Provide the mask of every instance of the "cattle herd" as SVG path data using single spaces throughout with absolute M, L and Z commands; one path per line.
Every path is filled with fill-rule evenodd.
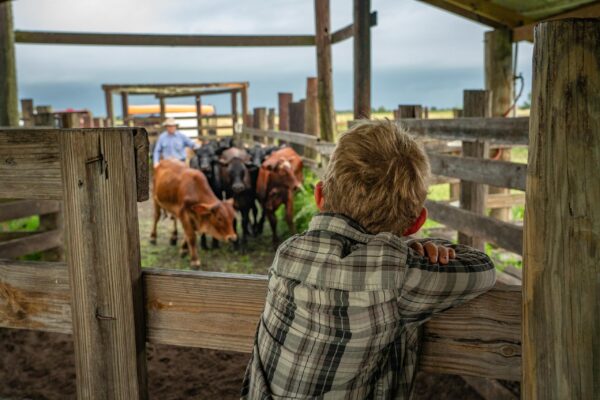
M 269 220 L 274 246 L 278 244 L 276 209 L 285 204 L 285 216 L 290 232 L 294 233 L 293 212 L 294 192 L 303 188 L 302 158 L 291 148 L 284 146 L 277 147 L 257 144 L 249 148 L 236 146 L 230 137 L 205 142 L 196 151 L 189 165 L 176 160 L 161 160 L 154 170 L 153 183 L 154 221 L 150 242 L 156 244 L 156 228 L 161 216 L 168 215 L 174 220 L 170 244 L 177 245 L 177 220 L 181 223 L 184 233 L 181 251 L 182 256 L 189 254 L 191 266 L 197 269 L 200 265 L 196 242 L 196 234 L 201 234 L 201 248 L 208 249 L 207 236 L 212 237 L 211 247 L 219 247 L 219 241 L 229 241 L 242 252 L 246 252 L 248 237 L 262 234 L 265 218 Z M 241 234 L 237 233 L 237 211 L 241 217 Z

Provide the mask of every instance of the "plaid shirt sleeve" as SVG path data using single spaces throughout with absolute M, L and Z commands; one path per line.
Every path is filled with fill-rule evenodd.
M 456 258 L 449 261 L 448 265 L 433 264 L 425 257 L 421 256 L 411 249 L 407 253 L 406 272 L 402 287 L 401 295 L 398 302 L 401 314 L 405 317 L 419 319 L 427 318 L 432 314 L 463 303 L 480 295 L 493 287 L 496 278 L 493 262 L 486 254 L 464 245 L 457 245 L 443 239 L 420 239 L 408 241 L 407 245 L 415 241 L 424 243 L 430 241 L 454 249 L 456 253 Z

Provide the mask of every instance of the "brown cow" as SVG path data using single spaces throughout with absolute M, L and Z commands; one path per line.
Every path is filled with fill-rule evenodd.
M 220 240 L 233 241 L 238 239 L 232 226 L 235 215 L 232 201 L 222 201 L 217 198 L 212 191 L 205 176 L 199 171 L 187 167 L 184 163 L 174 160 L 162 160 L 154 170 L 153 187 L 153 197 L 155 209 L 154 225 L 151 235 L 151 242 L 156 243 L 156 231 L 157 223 L 160 218 L 162 208 L 180 220 L 184 230 L 185 238 L 181 250 L 183 256 L 189 251 L 190 255 L 191 266 L 196 268 L 200 266 L 196 245 L 196 232 L 205 233 Z M 176 226 L 173 234 L 176 242 Z
M 286 208 L 286 219 L 290 232 L 295 233 L 295 227 L 293 223 L 293 202 L 294 191 L 302 188 L 303 177 L 302 170 L 303 165 L 301 157 L 291 148 L 286 147 L 275 151 L 263 162 L 259 171 L 257 182 L 257 196 L 263 208 L 263 214 L 260 223 L 261 227 L 264 222 L 265 213 L 269 221 L 273 235 L 273 244 L 276 245 L 279 241 L 276 230 L 277 222 L 275 212 L 280 205 L 285 204 Z

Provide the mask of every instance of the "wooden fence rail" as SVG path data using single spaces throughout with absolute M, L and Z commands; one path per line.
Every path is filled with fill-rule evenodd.
M 143 290 L 145 294 L 146 326 L 147 342 L 154 343 L 232 351 L 251 352 L 256 326 L 265 301 L 267 282 L 266 276 L 192 271 L 147 270 L 143 270 Z M 426 372 L 460 374 L 520 381 L 520 332 L 521 310 L 520 287 L 498 284 L 494 289 L 471 302 L 433 317 L 425 326 L 424 348 L 420 366 Z M 66 333 L 72 333 L 70 302 L 71 295 L 66 264 L 60 263 L 6 262 L 0 260 L 0 281 L 4 282 L 6 290 L 0 292 L 0 326 L 5 328 L 30 329 Z

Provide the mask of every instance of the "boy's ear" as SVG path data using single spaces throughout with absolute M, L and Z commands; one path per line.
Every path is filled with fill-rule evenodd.
M 410 227 L 409 227 L 403 232 L 403 236 L 408 236 L 413 234 L 417 232 L 423 225 L 426 221 L 427 217 L 427 210 L 424 206 L 420 214 Z
M 322 211 L 324 203 L 323 190 L 323 182 L 319 181 L 316 185 L 315 187 L 314 196 L 317 207 L 320 211 Z

